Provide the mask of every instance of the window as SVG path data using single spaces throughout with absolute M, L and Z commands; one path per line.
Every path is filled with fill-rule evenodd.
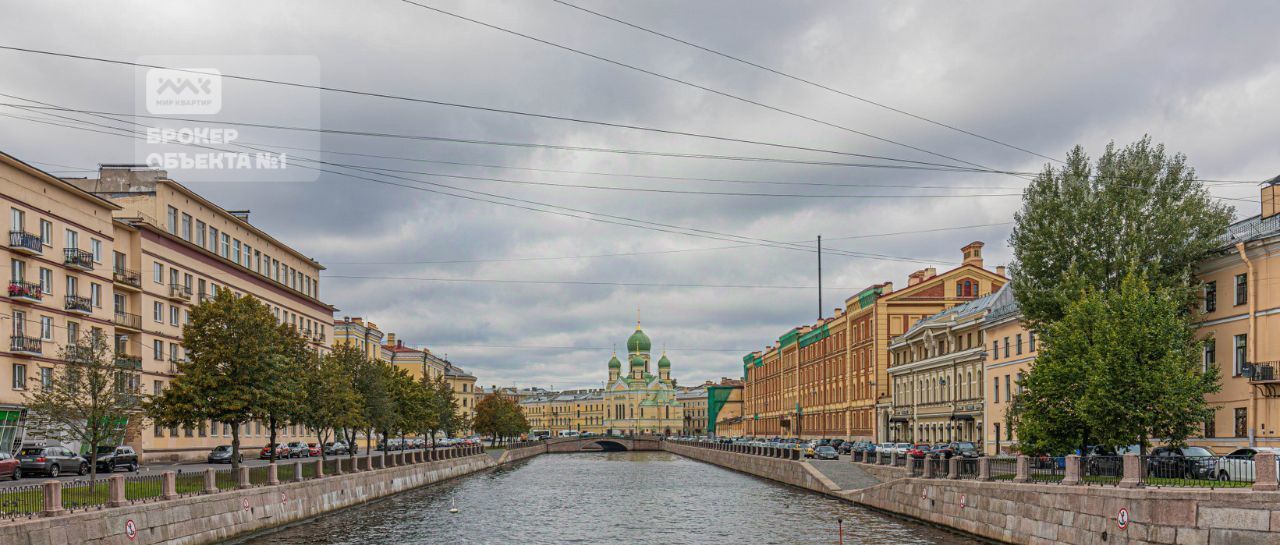
M 1203 287 L 1203 312 L 1207 313 L 1216 311 L 1216 282 L 1206 282 Z
M 71 276 L 66 276 L 66 294 L 69 296 L 76 296 L 79 294 L 78 289 L 78 278 Z
M 208 249 L 217 255 L 218 252 L 218 245 L 220 238 L 218 229 L 210 226 L 209 231 L 209 242 L 210 246 Z
M 1240 305 L 1247 304 L 1248 300 L 1247 278 L 1247 274 L 1235 275 L 1235 305 Z
M 155 283 L 162 284 L 164 283 L 164 267 L 162 263 L 154 262 L 153 265 L 153 280 Z
M 1212 339 L 1210 339 L 1205 342 L 1203 356 L 1203 371 L 1207 372 L 1211 366 L 1216 365 L 1216 342 Z
M 164 307 L 163 303 L 159 302 L 153 302 L 153 320 L 158 323 L 163 323 L 164 317 Z
M 40 219 L 40 235 L 43 245 L 48 246 L 52 246 L 52 237 L 53 225 L 51 221 Z
M 223 233 L 221 236 L 221 256 L 228 259 L 230 258 L 230 250 L 231 246 L 229 234 Z
M 1034 331 L 1028 331 L 1029 352 L 1036 352 L 1036 339 Z
M 246 268 L 252 269 L 252 260 L 253 250 L 251 246 L 245 243 L 244 248 L 244 257 L 242 265 Z
M 102 244 L 101 240 L 90 238 L 90 250 L 92 257 L 94 263 L 102 263 Z
M 1000 401 L 1000 386 L 999 377 L 993 377 L 993 390 L 994 394 L 993 403 L 998 404 Z
M 12 388 L 15 390 L 21 390 L 25 389 L 26 381 L 26 365 L 15 363 L 12 367 L 13 373 Z
M 1247 363 L 1247 334 L 1234 335 L 1234 349 L 1233 372 L 1233 376 L 1241 376 L 1244 367 Z
M 180 353 L 178 344 L 170 342 L 169 345 L 169 357 L 171 361 L 176 361 L 178 358 Z
M 167 229 L 171 234 L 178 235 L 178 210 L 172 206 L 167 206 Z
M 1004 380 L 1005 378 L 1005 401 L 1007 402 L 1011 401 L 1012 392 L 1012 388 L 1010 386 L 1011 380 L 1010 375 L 1005 375 Z
M 1216 438 L 1216 424 L 1215 420 L 1216 414 L 1206 419 L 1204 429 L 1203 438 Z
M 196 220 L 195 237 L 194 243 L 202 248 L 206 248 L 206 224 L 200 220 Z
M 1237 438 L 1243 438 L 1248 437 L 1248 427 L 1247 408 L 1236 408 L 1234 411 L 1234 436 Z
M 164 352 L 163 343 L 161 340 L 153 340 L 153 360 L 163 360 L 163 356 Z
M 96 308 L 101 308 L 101 287 L 99 284 L 90 282 L 90 297 L 92 306 Z
M 40 380 L 42 389 L 46 389 L 52 387 L 53 383 L 53 368 L 49 367 L 40 367 Z
M 992 354 L 991 356 L 993 360 L 999 358 L 999 341 L 993 341 L 992 350 Z
M 16 231 L 23 231 L 24 229 L 25 212 L 16 208 L 11 208 L 11 230 Z
M 65 248 L 78 248 L 78 234 L 75 230 L 67 229 L 65 232 Z
M 53 341 L 53 318 L 48 316 L 41 316 L 40 319 L 41 329 L 40 327 L 41 340 Z
M 170 324 L 175 326 L 179 325 L 179 315 L 180 309 L 174 305 L 169 306 L 170 314 Z
M 189 214 L 183 213 L 181 216 L 181 236 L 184 240 L 191 241 L 193 237 L 192 228 L 192 222 L 193 218 Z
M 237 238 L 233 242 L 233 261 L 238 264 L 241 264 L 241 260 L 242 246 L 241 242 Z
M 54 291 L 54 271 L 40 267 L 40 288 L 41 292 L 45 292 L 46 296 L 50 296 Z
M 1003 356 L 1006 358 L 1010 357 L 1010 341 L 1009 337 L 1004 337 L 1004 347 Z
M 1018 334 L 1015 336 L 1016 340 L 1016 354 L 1021 355 L 1023 351 L 1023 339 L 1021 334 Z

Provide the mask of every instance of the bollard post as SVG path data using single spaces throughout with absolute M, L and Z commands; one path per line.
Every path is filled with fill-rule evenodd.
M 1274 491 L 1278 489 L 1277 466 L 1277 457 L 1275 453 L 1271 452 L 1257 452 L 1254 457 L 1255 477 L 1255 482 L 1252 487 L 1253 490 L 1264 491 Z
M 373 464 L 374 457 L 372 453 L 365 457 L 365 463 L 366 461 L 365 470 L 367 471 L 371 471 L 374 469 Z
M 978 459 L 978 475 L 977 480 L 982 481 L 991 481 L 991 474 L 990 470 L 991 466 L 991 459 L 984 456 Z
M 278 464 L 274 463 L 268 464 L 268 469 L 267 484 L 273 486 L 279 484 L 278 473 Z
M 43 483 L 43 503 L 41 516 L 47 517 L 56 516 L 64 513 L 61 496 L 61 482 L 56 480 L 48 480 Z
M 1064 477 L 1060 484 L 1064 485 L 1077 485 L 1081 484 L 1081 460 L 1080 456 L 1072 454 L 1065 457 Z
M 1030 458 L 1025 455 L 1019 455 L 1016 459 L 1016 473 L 1013 482 L 1020 483 L 1026 483 L 1030 481 Z
M 304 480 L 303 467 L 303 462 L 299 460 L 294 462 L 294 481 L 299 482 Z M 319 460 L 315 461 L 318 465 Z
M 112 475 L 109 479 L 109 494 L 107 503 L 108 507 L 119 507 L 127 504 L 127 500 L 125 490 L 125 484 L 124 477 L 120 475 Z
M 1118 486 L 1122 488 L 1136 488 L 1142 485 L 1142 475 L 1141 458 L 1136 454 L 1123 454 L 1123 476 Z M 1255 468 L 1258 466 L 1255 460 Z
M 959 479 L 959 468 L 960 456 L 954 456 L 948 460 L 948 471 L 947 478 L 952 480 Z
M 209 468 L 204 471 L 204 483 L 203 492 L 206 494 L 213 494 L 218 492 L 219 490 L 216 483 L 216 473 L 214 469 Z
M 878 465 L 883 465 L 883 461 L 882 460 L 883 456 L 883 452 L 881 450 L 877 450 L 875 453 L 875 464 Z
M 324 458 L 319 459 L 315 460 L 315 477 L 320 478 L 325 477 L 324 468 Z
M 896 450 L 890 453 L 889 460 L 889 466 L 897 466 L 897 459 L 898 455 Z
M 250 487 L 249 468 L 242 465 L 236 475 L 237 479 L 237 487 L 243 489 Z
M 929 463 L 929 459 L 921 459 L 920 462 L 923 463 L 922 474 L 922 478 L 928 479 L 936 477 L 933 474 L 933 464 Z M 914 463 L 914 458 L 907 458 L 908 463 Z
M 167 500 L 176 499 L 178 495 L 176 488 L 176 472 L 172 471 L 165 471 L 162 475 L 162 499 Z

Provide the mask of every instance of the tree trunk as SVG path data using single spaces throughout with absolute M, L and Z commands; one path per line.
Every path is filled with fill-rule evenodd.
M 90 477 L 89 492 L 91 496 L 94 492 L 94 489 L 96 485 L 97 467 L 98 445 L 96 442 L 91 442 L 90 457 L 89 461 L 90 465 Z
M 276 461 L 277 453 L 278 449 L 276 445 L 276 420 L 273 416 L 268 418 L 269 434 L 269 444 L 270 450 L 269 463 L 274 464 Z
M 232 425 L 232 447 L 231 460 L 233 475 L 238 474 L 238 469 L 240 466 L 240 447 L 239 422 L 234 422 Z
M 323 431 L 317 431 L 317 437 L 318 441 L 317 444 L 319 448 L 322 465 L 326 460 L 325 435 Z

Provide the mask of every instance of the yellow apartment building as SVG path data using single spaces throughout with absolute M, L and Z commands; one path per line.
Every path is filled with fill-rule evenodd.
M 529 422 L 531 431 L 549 431 L 553 438 L 563 431 L 571 431 L 582 433 L 604 434 L 606 430 L 603 391 L 598 389 L 585 389 L 560 392 L 545 392 L 541 394 L 524 398 L 519 403 Z
M 367 322 L 361 317 L 344 317 L 340 320 L 335 320 L 333 326 L 333 343 L 335 347 L 341 345 L 350 345 L 359 348 L 368 359 L 385 361 L 383 346 L 384 333 L 371 321 Z
M 888 374 L 891 382 L 892 407 L 887 441 L 923 442 L 932 443 L 959 441 L 980 442 L 984 423 L 983 364 L 985 353 L 982 326 L 995 295 L 990 294 L 956 306 L 915 323 L 902 335 L 891 340 Z
M 1206 423 L 1202 440 L 1192 441 L 1221 453 L 1246 445 L 1277 447 L 1280 443 L 1277 427 L 1280 423 L 1280 343 L 1275 335 L 1280 329 L 1280 222 L 1280 176 L 1265 183 L 1261 189 L 1261 214 L 1232 224 L 1223 237 L 1223 246 L 1218 252 L 1200 262 L 1195 273 L 1201 282 L 1201 297 L 1198 305 L 1199 333 L 1208 342 L 1203 355 L 1204 365 L 1219 367 L 1222 385 L 1221 391 L 1208 397 L 1209 403 L 1216 407 L 1215 416 Z
M 470 421 L 475 417 L 475 406 L 479 399 L 476 392 L 476 377 L 468 372 L 446 360 L 442 360 L 445 367 L 444 372 L 444 377 L 454 393 L 460 412 Z M 469 429 L 463 431 L 470 433 Z
M 984 420 L 987 424 L 983 433 L 983 450 L 991 455 L 1016 453 L 1018 444 L 1016 431 L 1006 422 L 1007 412 L 1014 398 L 1023 388 L 1022 379 L 1035 361 L 1039 347 L 1035 332 L 1027 328 L 1015 298 L 1012 285 L 1007 285 L 998 292 L 982 325 L 982 333 L 987 345 L 984 367 L 987 387 L 984 397 Z
M 873 285 L 846 299 L 844 309 L 816 324 L 794 328 L 764 350 L 744 356 L 744 406 L 745 434 L 754 436 L 833 437 L 867 440 L 887 440 L 892 407 L 888 372 L 890 339 L 903 334 L 916 322 L 941 311 L 995 292 L 1007 282 L 1002 266 L 993 271 L 983 267 L 982 242 L 974 242 L 962 247 L 962 265 L 940 274 L 932 267 L 911 273 L 906 287 L 895 291 L 892 281 Z
M 680 434 L 685 435 L 705 435 L 708 426 L 707 415 L 708 392 L 705 385 L 691 388 L 682 388 L 677 391 L 676 398 L 683 406 L 683 424 Z
M 3 252 L 10 267 L 10 281 L 3 302 L 7 336 L 0 364 L 0 452 L 13 453 L 25 440 L 60 439 L 56 431 L 28 425 L 32 417 L 26 412 L 24 394 L 51 379 L 54 369 L 62 362 L 63 351 L 96 329 L 109 338 L 117 334 L 111 303 L 114 283 L 110 269 L 116 246 L 117 227 L 112 218 L 121 206 L 92 194 L 4 153 L 0 153 L 0 192 L 10 215 L 10 232 Z M 130 367 L 140 364 L 138 351 L 120 355 Z M 136 424 L 130 424 L 130 432 L 135 437 L 140 433 Z M 75 450 L 80 445 L 66 444 Z

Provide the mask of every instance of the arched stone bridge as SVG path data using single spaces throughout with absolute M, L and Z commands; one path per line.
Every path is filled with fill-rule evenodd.
M 661 450 L 661 439 L 655 436 L 619 437 L 601 436 L 583 438 L 574 437 L 560 438 L 547 439 L 547 453 L 558 453 L 600 450 L 609 451 L 654 451 Z

